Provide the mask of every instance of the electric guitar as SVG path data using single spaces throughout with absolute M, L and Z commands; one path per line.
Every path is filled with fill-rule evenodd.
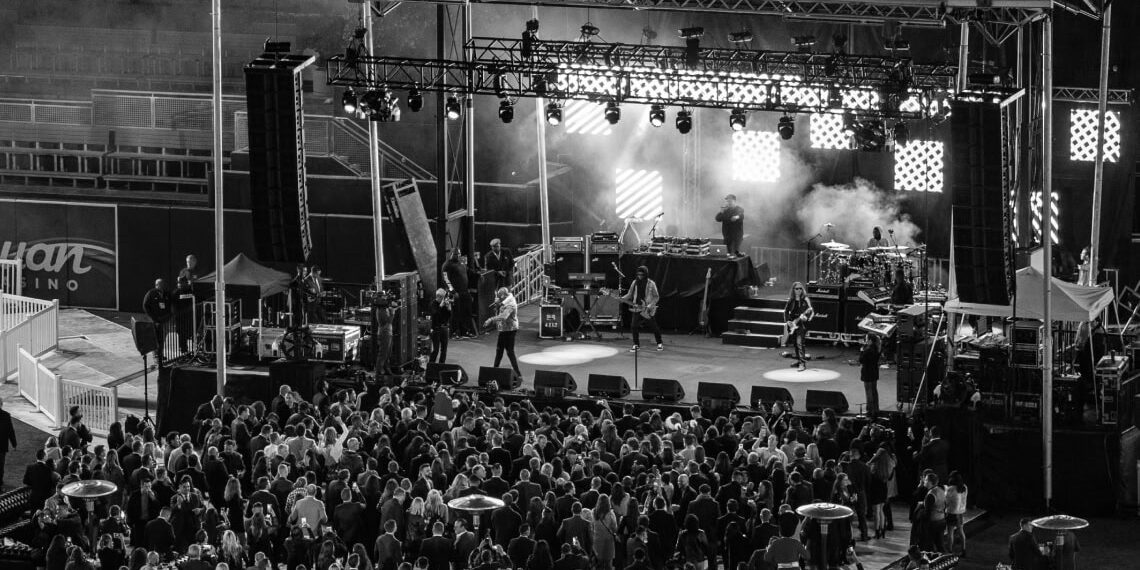
M 616 293 L 606 288 L 602 288 L 599 292 L 603 295 L 613 297 L 622 303 L 630 306 L 630 310 L 637 313 L 646 318 L 653 318 L 657 310 L 657 304 L 649 305 L 641 303 L 635 303 L 623 298 Z
M 780 338 L 780 346 L 785 346 L 789 337 L 796 333 L 805 326 L 805 323 L 810 321 L 814 316 L 814 312 L 810 307 L 793 320 L 785 323 L 784 330 Z
M 699 318 L 699 327 L 705 331 L 706 336 L 711 336 L 711 331 L 709 327 L 709 309 L 708 300 L 709 286 L 711 279 L 711 267 L 707 269 L 704 287 L 703 296 Z

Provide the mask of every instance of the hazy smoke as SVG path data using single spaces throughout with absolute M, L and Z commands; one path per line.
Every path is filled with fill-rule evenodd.
M 797 207 L 796 215 L 801 225 L 803 239 L 807 239 L 819 232 L 822 236 L 820 241 L 833 240 L 849 244 L 855 249 L 862 249 L 871 236 L 872 228 L 879 225 L 883 230 L 883 237 L 887 238 L 887 229 L 894 229 L 893 241 L 901 245 L 913 245 L 920 233 L 919 228 L 911 222 L 909 216 L 901 214 L 897 198 L 880 189 L 868 180 L 856 178 L 852 183 L 832 186 L 815 184 Z M 824 226 L 828 223 L 835 224 L 830 229 Z

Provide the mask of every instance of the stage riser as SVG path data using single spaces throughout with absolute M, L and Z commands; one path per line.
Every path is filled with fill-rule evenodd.
M 728 322 L 728 327 L 730 331 L 737 332 L 747 332 L 760 334 L 779 335 L 783 332 L 783 323 L 733 319 Z
M 733 319 L 738 320 L 759 321 L 774 322 L 778 323 L 783 322 L 783 313 L 782 309 L 777 310 L 774 308 L 761 308 L 742 306 L 737 306 L 733 312 Z
M 786 298 L 749 298 L 747 299 L 741 299 L 739 303 L 741 307 L 776 309 L 781 311 L 785 308 L 786 302 Z
M 726 332 L 721 335 L 722 342 L 723 344 L 744 346 L 774 348 L 779 346 L 779 337 L 772 335 Z

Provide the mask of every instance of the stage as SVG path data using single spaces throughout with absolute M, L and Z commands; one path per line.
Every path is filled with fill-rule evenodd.
M 589 334 L 589 339 L 569 341 L 538 338 L 538 307 L 525 305 L 519 312 L 521 329 L 516 341 L 516 350 L 523 375 L 522 389 L 533 389 L 534 370 L 568 371 L 574 378 L 580 394 L 585 395 L 588 376 L 592 373 L 624 376 L 633 390 L 639 390 L 643 378 L 678 379 L 686 393 L 685 401 L 695 405 L 698 382 L 719 382 L 733 384 L 741 394 L 742 403 L 747 403 L 752 386 L 757 385 L 787 388 L 796 402 L 796 409 L 802 412 L 807 390 L 839 391 L 846 395 L 852 413 L 862 410 L 866 400 L 863 386 L 859 378 L 859 367 L 849 362 L 857 358 L 858 348 L 809 341 L 808 350 L 812 357 L 807 369 L 801 372 L 792 366 L 794 361 L 780 355 L 788 349 L 768 349 L 721 344 L 721 340 L 683 331 L 663 331 L 664 351 L 656 352 L 651 334 L 642 333 L 642 349 L 636 357 L 628 351 L 633 342 L 628 331 L 615 331 L 609 328 L 598 328 L 600 340 L 584 325 L 581 330 Z M 474 339 L 451 339 L 447 362 L 462 365 L 472 377 L 472 385 L 480 367 L 493 365 L 496 333 L 491 332 Z M 881 369 L 879 386 L 880 408 L 886 410 L 895 409 L 895 374 L 893 369 Z M 642 396 L 635 391 L 627 398 L 637 400 Z M 505 357 L 500 366 L 510 366 Z

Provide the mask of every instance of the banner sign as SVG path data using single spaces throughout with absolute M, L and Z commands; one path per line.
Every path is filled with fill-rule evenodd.
M 114 205 L 19 201 L 0 201 L 0 259 L 21 259 L 24 263 L 23 295 L 47 300 L 58 299 L 63 306 L 117 309 L 118 274 L 117 209 Z

